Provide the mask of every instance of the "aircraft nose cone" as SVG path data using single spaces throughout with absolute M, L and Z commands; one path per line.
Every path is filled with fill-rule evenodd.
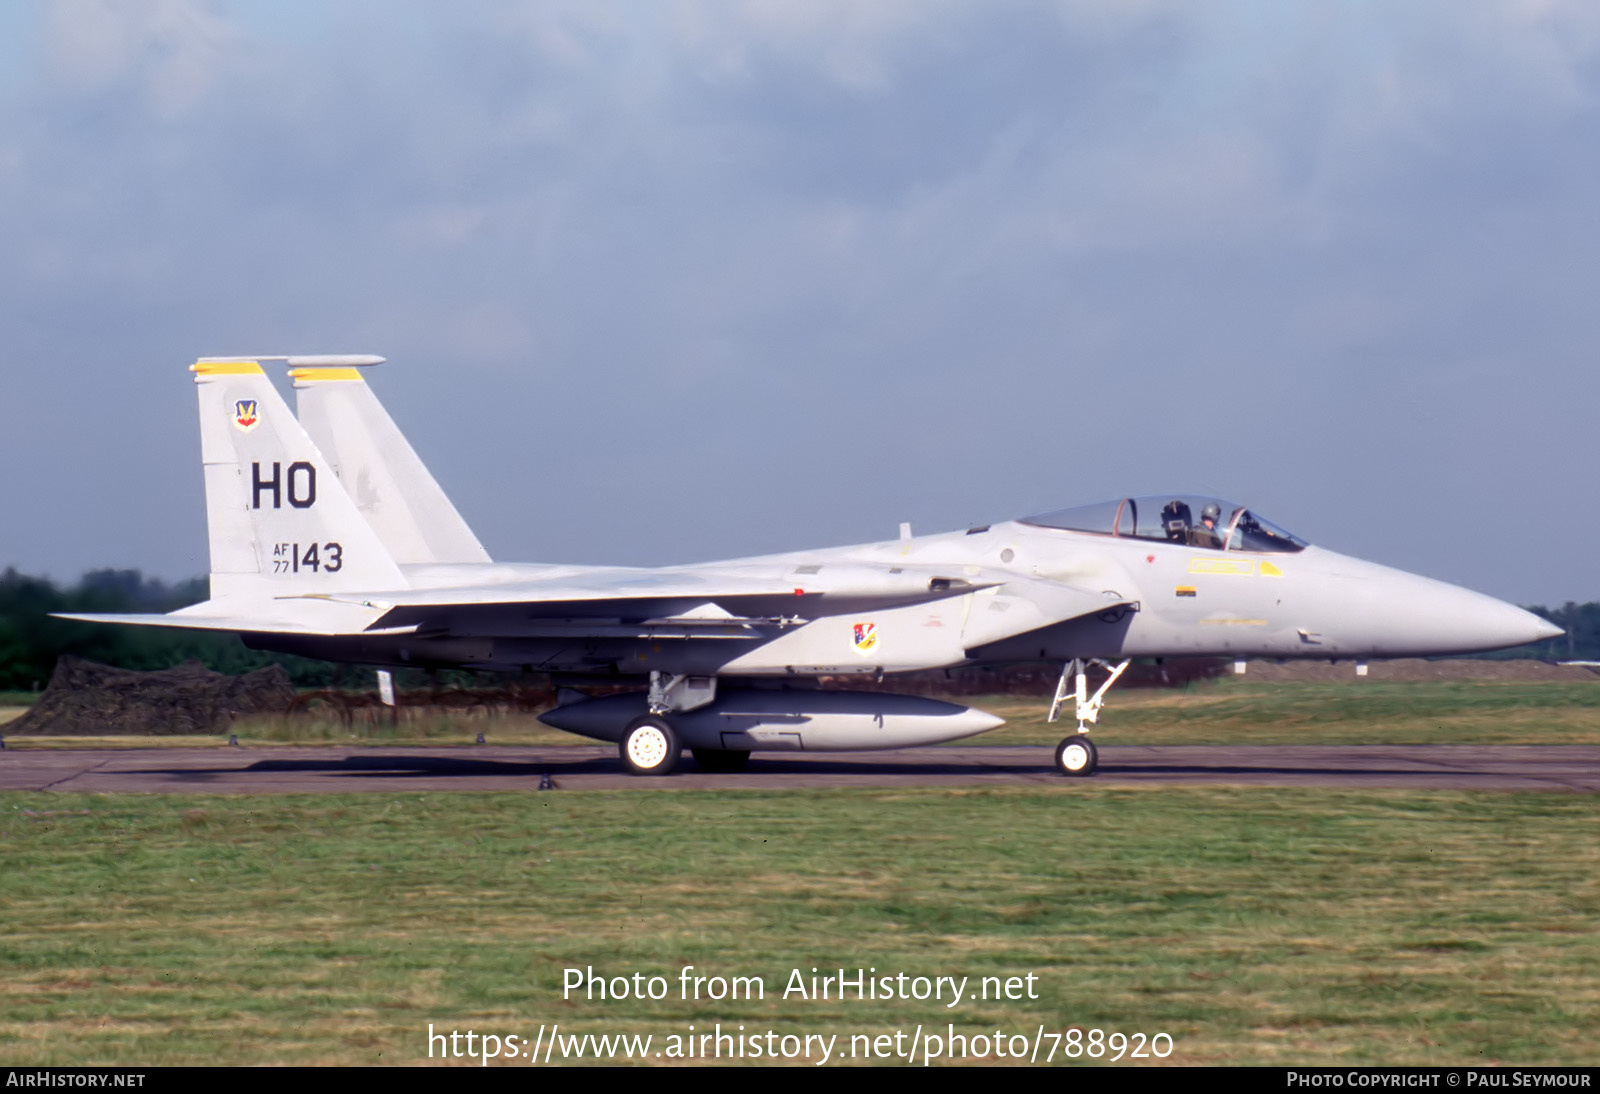
M 1397 594 L 1392 606 L 1400 608 L 1404 621 L 1396 618 L 1394 636 L 1402 645 L 1410 643 L 1413 656 L 1473 653 L 1510 648 L 1547 639 L 1564 632 L 1545 620 L 1514 605 L 1474 591 L 1415 576 L 1393 591 Z
M 1514 647 L 1547 639 L 1564 632 L 1545 620 L 1514 605 L 1477 592 L 1415 576 L 1392 590 L 1396 595 L 1392 606 L 1399 609 L 1400 619 L 1392 616 L 1393 638 L 1401 645 L 1411 645 L 1411 656 L 1447 655 L 1483 652 Z
M 1448 656 L 1509 648 L 1549 639 L 1564 632 L 1559 627 L 1514 605 L 1468 589 L 1401 571 L 1342 557 L 1336 559 L 1338 578 L 1327 585 L 1328 599 L 1322 602 L 1329 618 L 1342 621 L 1336 632 L 1338 644 L 1346 653 L 1360 651 L 1376 657 Z
M 1564 633 L 1563 629 L 1536 615 L 1513 605 L 1484 595 L 1460 590 L 1474 600 L 1471 604 L 1463 604 L 1456 610 L 1463 643 L 1471 642 L 1474 648 L 1484 650 L 1508 648 L 1549 639 Z

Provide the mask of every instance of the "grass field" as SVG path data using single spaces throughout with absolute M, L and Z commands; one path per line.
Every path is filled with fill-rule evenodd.
M 722 1026 L 796 1034 L 882 1035 L 916 1027 L 973 1034 L 1098 1029 L 1172 1036 L 1172 1063 L 1588 1063 L 1600 1023 L 1600 855 L 1594 799 L 1582 796 L 1074 785 L 1067 790 L 439 794 L 199 798 L 0 794 L 0 902 L 7 911 L 0 946 L 0 1064 L 416 1063 L 427 1058 L 427 1026 L 533 1037 L 542 1023 L 561 1023 L 565 1032 L 671 1034 Z M 1037 977 L 1037 1000 L 965 1003 L 783 1000 L 791 969 L 938 975 Z M 592 966 L 605 975 L 660 974 L 674 989 L 663 1002 L 561 1000 L 563 969 Z M 763 977 L 764 1001 L 687 1003 L 676 997 L 683 965 L 705 975 Z
M 651 1033 L 655 1052 L 689 1029 L 837 1035 L 835 1053 L 849 1053 L 851 1036 L 915 1030 L 1060 1035 L 1074 1028 L 1171 1035 L 1174 1064 L 1342 1064 L 1593 1063 L 1600 1010 L 1600 819 L 1592 796 L 1178 787 L 1126 788 L 1066 782 L 1048 789 L 747 792 L 391 794 L 235 798 L 0 793 L 0 1064 L 426 1063 L 428 1027 L 533 1038 L 549 1022 L 570 1033 Z M 1114 743 L 1600 743 L 1600 686 L 1580 683 L 1391 682 L 1283 683 L 1227 679 L 1177 691 L 1114 692 L 1097 736 Z M 782 999 L 792 969 L 1038 979 L 1036 1000 L 939 1002 Z M 526 718 L 426 718 L 355 731 L 375 744 L 464 742 L 482 731 L 494 744 L 575 742 Z M 604 976 L 660 975 L 672 990 L 661 1002 L 562 1000 L 563 969 L 592 967 Z M 1042 700 L 971 699 L 1012 720 L 988 742 L 1053 744 L 1063 728 L 1044 724 Z M 768 991 L 761 1001 L 689 1002 L 678 997 L 681 968 L 708 975 L 761 977 Z M 278 719 L 239 725 L 246 743 L 351 742 L 338 723 Z M 127 745 L 122 739 L 7 737 L 8 748 Z M 222 743 L 220 738 L 140 738 L 139 744 Z
M 1225 677 L 1179 689 L 1113 690 L 1095 733 L 1103 744 L 1217 744 L 1506 743 L 1600 744 L 1600 681 L 1568 683 L 1433 681 L 1260 682 Z M 244 720 L 233 728 L 244 744 L 345 744 L 365 740 L 383 744 L 471 742 L 481 732 L 492 743 L 503 745 L 593 743 L 541 724 L 531 714 L 481 717 L 408 711 L 398 725 L 371 724 L 348 727 L 324 716 L 266 717 Z M 1007 725 L 980 738 L 984 743 L 1053 745 L 1071 728 L 1070 710 L 1054 725 L 1046 723 L 1047 697 L 981 696 L 957 700 L 1006 717 Z M 227 735 L 208 737 L 159 738 L 7 737 L 7 747 L 91 747 L 223 744 Z M 0 725 L 8 713 L 0 707 Z
M 1193 685 L 1188 690 L 1145 689 L 1111 693 L 1096 732 L 1104 743 L 1177 744 L 1547 743 L 1552 744 L 1600 744 L 1600 681 L 1568 683 L 1518 683 L 1463 681 L 1256 682 L 1226 679 Z M 1047 702 L 994 696 L 973 703 L 1007 719 L 1007 725 L 983 737 L 986 742 L 1045 744 L 1060 740 L 1062 723 L 1046 724 Z

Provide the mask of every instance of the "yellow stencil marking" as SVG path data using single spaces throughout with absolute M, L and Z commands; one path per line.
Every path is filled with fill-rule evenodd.
M 1197 595 L 1196 588 L 1192 586 L 1177 586 L 1175 589 L 1175 594 L 1180 597 L 1193 597 Z
M 307 382 L 326 381 L 359 381 L 363 379 L 359 370 L 355 368 L 297 368 L 289 370 L 289 374 L 294 380 Z
M 245 375 L 262 374 L 262 369 L 257 361 L 211 361 L 201 360 L 190 366 L 190 370 L 200 376 L 235 375 Z
M 1272 563 L 1267 561 L 1259 562 L 1258 573 L 1263 576 L 1270 576 L 1279 577 L 1283 576 L 1282 570 Z
M 1236 559 L 1196 557 L 1190 559 L 1189 572 L 1199 574 L 1222 574 L 1248 576 L 1253 575 L 1255 568 L 1250 560 Z

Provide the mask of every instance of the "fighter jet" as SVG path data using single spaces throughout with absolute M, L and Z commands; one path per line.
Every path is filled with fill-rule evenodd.
M 384 359 L 364 356 L 202 358 L 191 367 L 198 392 L 210 554 L 210 599 L 166 615 L 69 615 L 81 620 L 238 633 L 253 648 L 359 664 L 547 673 L 564 688 L 547 724 L 618 745 L 621 761 L 636 775 L 670 774 L 686 746 L 705 771 L 740 771 L 752 752 L 892 749 L 960 739 L 1003 724 L 985 711 L 916 696 L 825 688 L 819 682 L 961 666 L 1045 662 L 1063 666 L 1048 714 L 1053 722 L 1069 704 L 1078 726 L 1055 749 L 1056 768 L 1067 777 L 1093 775 L 1099 759 L 1090 735 L 1109 690 L 1133 659 L 1182 656 L 1351 660 L 1469 653 L 1525 644 L 1561 633 L 1543 619 L 1482 594 L 1317 548 L 1241 504 L 1186 494 L 1129 497 L 934 535 L 901 534 L 884 542 L 673 567 L 612 567 L 494 563 L 369 389 L 361 370 Z M 299 416 L 292 414 L 263 369 L 263 361 L 286 361 L 296 386 Z M 591 698 L 580 686 L 632 684 L 634 691 Z M 1090 667 L 1104 677 L 1091 693 Z

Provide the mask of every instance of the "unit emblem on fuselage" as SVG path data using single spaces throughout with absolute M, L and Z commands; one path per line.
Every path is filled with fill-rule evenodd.
M 234 423 L 242 432 L 250 432 L 259 422 L 257 411 L 257 399 L 236 400 L 234 407 Z
M 878 641 L 875 623 L 854 623 L 853 634 L 853 640 L 854 646 L 858 653 L 865 654 L 871 653 L 876 648 Z

